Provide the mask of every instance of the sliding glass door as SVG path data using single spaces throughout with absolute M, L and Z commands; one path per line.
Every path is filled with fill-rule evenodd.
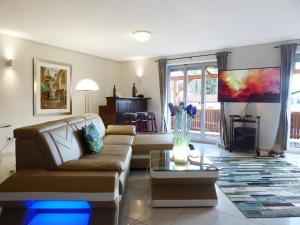
M 174 65 L 168 67 L 168 102 L 177 103 L 181 101 L 187 104 L 194 104 L 197 108 L 197 113 L 190 130 L 191 137 L 192 141 L 215 143 L 219 141 L 219 120 L 220 106 L 217 100 L 218 71 L 215 63 L 206 63 L 202 64 Z M 168 127 L 172 130 L 174 125 L 172 116 L 168 113 Z

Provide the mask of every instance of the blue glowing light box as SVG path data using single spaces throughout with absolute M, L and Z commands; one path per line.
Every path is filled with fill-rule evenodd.
M 27 225 L 87 225 L 89 224 L 89 220 L 90 214 L 88 213 L 37 213 L 31 220 Z
M 23 201 L 23 202 L 28 208 L 29 209 L 90 209 L 90 206 L 88 202 L 87 201 L 73 200 L 68 201 L 66 200 L 37 200 L 33 201 L 31 200 Z
M 76 200 L 69 201 L 65 201 L 59 200 L 57 201 L 53 200 L 28 200 L 22 202 L 27 206 L 28 210 L 27 217 L 25 221 L 25 225 L 88 225 L 90 217 L 90 211 L 91 209 L 89 203 L 86 201 L 74 201 Z

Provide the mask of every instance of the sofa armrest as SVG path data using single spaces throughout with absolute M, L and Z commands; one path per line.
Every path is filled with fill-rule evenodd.
M 108 126 L 106 130 L 106 135 L 132 135 L 132 136 L 136 135 L 136 127 L 133 125 L 108 125 Z
M 94 159 L 87 159 L 81 158 L 83 159 L 71 160 L 69 161 L 64 163 L 58 167 L 58 170 L 63 171 L 112 171 L 116 172 L 120 174 L 121 173 L 125 170 L 125 164 L 119 160 L 118 159 L 114 160 L 110 159 L 106 159 L 105 156 L 102 157 Z
M 102 208 L 104 201 L 110 209 L 118 207 L 119 191 L 119 180 L 117 172 L 79 171 L 56 171 L 34 170 L 21 170 L 7 179 L 0 185 L 0 202 L 19 202 L 25 200 L 83 200 L 95 203 L 102 203 Z

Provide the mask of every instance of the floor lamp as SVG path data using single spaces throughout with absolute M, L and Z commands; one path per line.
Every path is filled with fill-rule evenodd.
M 90 92 L 94 91 L 98 91 L 99 89 L 99 87 L 96 82 L 90 79 L 83 79 L 78 82 L 75 89 L 77 91 L 81 91 L 85 92 L 85 113 L 89 113 L 90 109 L 89 107 L 90 105 Z

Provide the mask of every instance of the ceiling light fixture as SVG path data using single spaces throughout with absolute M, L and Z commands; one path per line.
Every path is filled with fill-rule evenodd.
M 137 31 L 133 32 L 133 35 L 134 39 L 140 42 L 145 42 L 149 40 L 150 39 L 151 33 L 147 31 Z

